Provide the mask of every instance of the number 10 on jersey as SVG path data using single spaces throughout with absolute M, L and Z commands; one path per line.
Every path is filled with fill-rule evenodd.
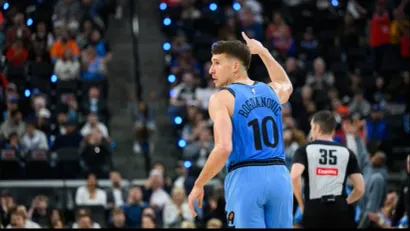
M 251 120 L 248 124 L 248 126 L 252 126 L 253 133 L 254 139 L 254 146 L 256 150 L 262 150 L 262 139 L 264 145 L 271 148 L 275 148 L 278 144 L 279 139 L 278 138 L 278 129 L 274 119 L 270 116 L 268 116 L 263 118 L 261 122 L 257 119 Z M 268 131 L 268 122 L 270 122 L 273 133 L 273 140 L 272 142 L 269 138 Z

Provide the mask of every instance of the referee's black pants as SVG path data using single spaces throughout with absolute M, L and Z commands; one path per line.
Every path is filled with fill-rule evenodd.
M 304 210 L 302 224 L 303 228 L 324 228 L 328 229 L 335 228 L 355 228 L 354 222 L 350 213 L 351 212 L 345 198 L 339 197 L 333 202 L 323 202 L 320 200 L 313 200 L 305 202 L 305 208 Z

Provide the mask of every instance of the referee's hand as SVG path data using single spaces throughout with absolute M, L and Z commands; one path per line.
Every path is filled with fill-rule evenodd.
M 198 207 L 201 208 L 202 208 L 202 204 L 204 195 L 204 191 L 203 187 L 194 186 L 188 198 L 188 202 L 189 208 L 194 218 L 195 216 L 196 218 L 197 214 L 195 211 L 195 205 L 194 207 L 195 199 L 199 200 L 198 201 Z

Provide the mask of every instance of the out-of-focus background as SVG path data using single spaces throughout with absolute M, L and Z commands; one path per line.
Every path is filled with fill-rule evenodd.
M 215 41 L 240 39 L 241 31 L 262 42 L 287 71 L 295 89 L 289 102 L 283 106 L 284 139 L 287 163 L 290 168 L 294 151 L 309 140 L 309 121 L 312 114 L 321 109 L 334 110 L 338 125 L 335 141 L 346 145 L 357 154 L 366 182 L 366 195 L 352 209 L 352 217 L 359 227 L 408 227 L 408 172 L 406 168 L 406 158 L 410 152 L 410 89 L 409 0 L 399 0 L 145 0 L 0 0 L 0 46 L 2 51 L 0 81 L 0 138 L 1 144 L 0 167 L 0 228 L 105 228 L 161 228 L 220 228 L 226 225 L 223 191 L 224 170 L 207 185 L 204 206 L 195 220 L 188 210 L 186 198 L 213 147 L 212 126 L 207 110 L 209 97 L 216 91 L 208 72 L 212 45 Z M 250 78 L 259 81 L 268 81 L 269 77 L 260 59 L 254 56 L 249 74 Z M 295 203 L 294 227 L 301 227 L 301 214 Z

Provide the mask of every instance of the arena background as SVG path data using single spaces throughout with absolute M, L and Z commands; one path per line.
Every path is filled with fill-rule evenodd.
M 211 122 L 207 113 L 207 101 L 215 89 L 208 73 L 211 45 L 218 40 L 240 39 L 241 30 L 261 41 L 283 65 L 292 81 L 295 89 L 289 103 L 283 106 L 284 132 L 288 167 L 297 147 L 309 141 L 309 118 L 316 110 L 327 109 L 334 111 L 339 124 L 334 140 L 345 144 L 358 155 L 365 175 L 368 201 L 362 201 L 352 208 L 352 214 L 359 227 L 378 227 L 379 215 L 386 221 L 381 227 L 399 226 L 398 209 L 404 202 L 402 182 L 406 182 L 406 158 L 410 151 L 410 103 L 409 0 L 236 0 L 12 0 L 2 0 L 0 18 L 0 44 L 2 51 L 0 82 L 1 114 L 0 136 L 1 142 L 0 174 L 1 206 L 1 227 L 135 227 L 149 228 L 154 227 L 221 227 L 226 226 L 223 193 L 223 171 L 206 188 L 205 205 L 196 220 L 190 215 L 185 199 L 213 146 Z M 249 76 L 256 81 L 268 81 L 268 76 L 260 59 L 254 55 Z M 300 227 L 300 212 L 295 204 L 295 227 Z M 376 184 L 372 181 L 374 174 L 381 174 L 383 181 Z

